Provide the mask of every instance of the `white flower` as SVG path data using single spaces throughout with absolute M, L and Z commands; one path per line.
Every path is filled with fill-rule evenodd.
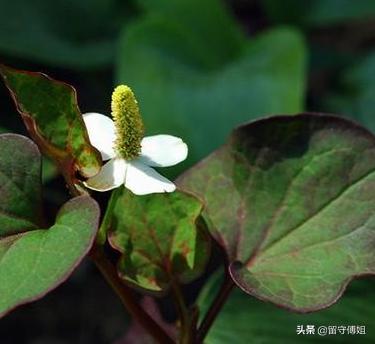
M 175 185 L 170 181 L 155 171 L 152 167 L 163 167 L 172 166 L 186 159 L 188 151 L 187 145 L 179 138 L 168 135 L 159 135 L 144 137 L 141 142 L 141 152 L 139 156 L 133 160 L 128 161 L 116 154 L 115 148 L 116 132 L 114 122 L 107 116 L 97 113 L 85 113 L 83 117 L 88 133 L 91 144 L 100 151 L 103 161 L 108 160 L 97 175 L 87 180 L 84 184 L 89 188 L 98 191 L 107 191 L 123 185 L 137 195 L 143 195 L 152 193 L 171 192 L 175 191 Z

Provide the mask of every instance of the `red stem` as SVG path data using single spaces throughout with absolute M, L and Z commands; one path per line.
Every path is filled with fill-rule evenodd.
M 91 257 L 102 274 L 108 283 L 120 298 L 123 304 L 130 314 L 158 343 L 165 344 L 175 344 L 175 342 L 135 300 L 133 290 L 126 286 L 119 277 L 116 269 L 106 256 L 101 245 L 102 243 L 95 242 L 90 252 Z M 73 196 L 78 196 L 81 194 L 74 184 L 70 176 L 62 169 L 61 169 L 70 191 Z M 103 241 L 103 238 L 99 238 L 99 241 Z M 102 237 L 104 233 L 100 233 Z
M 154 321 L 136 301 L 135 299 L 133 290 L 126 286 L 118 276 L 115 268 L 105 255 L 102 249 L 96 246 L 91 250 L 91 256 L 100 271 L 112 288 L 117 294 L 128 311 L 139 323 L 158 343 L 165 344 L 175 344 L 174 340 Z
M 203 343 L 203 341 L 219 313 L 227 299 L 235 284 L 234 283 L 229 275 L 230 274 L 226 274 L 223 282 L 220 289 L 211 306 L 205 316 L 199 328 L 197 333 L 197 337 L 198 343 Z

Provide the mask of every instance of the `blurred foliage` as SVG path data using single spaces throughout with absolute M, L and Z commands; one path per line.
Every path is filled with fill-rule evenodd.
M 323 26 L 335 24 L 346 21 L 353 20 L 360 20 L 369 19 L 375 15 L 375 2 L 372 0 L 361 0 L 357 1 L 349 0 L 286 0 L 282 1 L 278 0 L 264 0 L 265 8 L 270 19 L 275 23 L 291 23 L 302 26 L 311 27 Z
M 335 113 L 349 117 L 361 123 L 371 130 L 375 130 L 374 104 L 375 66 L 374 48 L 375 36 L 375 2 L 371 0 L 356 1 L 344 0 L 310 0 L 306 1 L 288 0 L 282 2 L 275 0 L 264 0 L 261 5 L 272 24 L 285 24 L 294 26 L 304 31 L 309 44 L 310 61 L 309 72 L 309 86 L 307 96 L 307 109 Z
M 56 165 L 49 159 L 45 157 L 43 157 L 42 164 L 42 178 L 43 184 L 47 183 L 53 179 L 57 176 L 58 172 Z
M 375 132 L 375 52 L 373 52 L 361 59 L 348 69 L 344 70 L 340 77 L 338 89 L 326 99 L 326 103 L 327 109 L 338 112 L 344 115 L 350 116 L 356 120 L 362 123 L 368 128 Z
M 168 133 L 182 137 L 189 145 L 189 158 L 184 167 L 196 162 L 212 151 L 225 141 L 232 128 L 242 123 L 270 113 L 295 113 L 302 110 L 304 101 L 305 69 L 305 47 L 302 37 L 294 30 L 281 28 L 266 32 L 251 39 L 246 38 L 240 28 L 218 0 L 207 0 L 203 2 L 196 0 L 181 0 L 176 7 L 176 2 L 169 3 L 147 15 L 129 27 L 121 38 L 117 72 L 118 82 L 130 84 L 135 89 L 145 121 L 147 134 Z M 154 7 L 147 1 L 141 1 L 149 10 Z
M 25 0 L 18 0 L 8 1 L 2 0 L 0 15 L 0 51 L 7 55 L 35 61 L 51 65 L 84 70 L 92 68 L 96 68 L 111 64 L 113 60 L 117 33 L 124 23 L 129 20 L 133 12 L 129 1 L 107 0 L 58 0 L 54 1 L 38 0 L 31 1 Z

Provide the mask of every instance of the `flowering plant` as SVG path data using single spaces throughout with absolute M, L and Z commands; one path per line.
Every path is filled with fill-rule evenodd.
M 136 100 L 130 88 L 126 86 L 118 86 L 113 94 L 112 111 L 115 122 L 103 115 L 96 113 L 82 114 L 86 126 L 91 144 L 100 151 L 103 160 L 112 159 L 104 165 L 99 173 L 84 183 L 88 188 L 99 191 L 107 191 L 123 185 L 137 195 L 143 195 L 152 193 L 171 192 L 175 191 L 175 185 L 155 171 L 149 166 L 162 167 L 172 166 L 186 159 L 188 150 L 186 144 L 179 138 L 168 135 L 157 135 L 143 138 L 143 125 Z
M 161 343 L 199 343 L 203 341 L 229 295 L 238 288 L 249 295 L 295 312 L 307 313 L 320 310 L 335 303 L 353 278 L 374 273 L 375 217 L 375 137 L 361 126 L 338 116 L 312 113 L 272 116 L 248 123 L 234 129 L 227 142 L 180 176 L 173 182 L 159 174 L 154 168 L 173 166 L 186 159 L 189 150 L 185 140 L 169 135 L 144 136 L 144 127 L 138 104 L 129 86 L 118 86 L 112 96 L 112 120 L 107 116 L 92 112 L 82 115 L 78 107 L 76 91 L 70 86 L 41 74 L 16 70 L 2 65 L 0 72 L 32 139 L 16 134 L 0 134 L 0 288 L 0 314 L 4 315 L 20 305 L 40 298 L 67 279 L 84 257 L 89 255 L 128 311 L 143 329 L 143 335 Z M 54 161 L 69 190 L 71 199 L 61 207 L 54 224 L 49 225 L 44 222 L 41 177 L 41 153 Z M 211 252 L 225 256 L 224 273 L 214 279 L 214 288 L 204 288 L 196 303 L 187 303 L 182 286 L 190 283 L 208 271 L 208 264 Z M 171 294 L 178 313 L 178 320 L 174 326 L 166 325 L 158 314 L 150 314 L 143 305 L 152 302 L 148 309 L 156 307 L 150 296 L 163 298 Z M 111 191 L 111 199 L 98 206 L 98 192 Z M 135 295 L 149 295 L 140 303 Z M 218 289 L 215 298 L 210 295 L 210 289 Z

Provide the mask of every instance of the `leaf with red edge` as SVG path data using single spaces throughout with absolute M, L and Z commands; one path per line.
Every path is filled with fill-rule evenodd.
M 75 172 L 79 171 L 82 176 L 89 177 L 93 176 L 99 172 L 101 165 L 100 155 L 90 143 L 86 129 L 78 106 L 76 93 L 73 87 L 65 83 L 51 79 L 46 74 L 17 70 L 0 64 L 0 74 L 10 92 L 20 114 L 31 136 L 43 152 L 58 163 L 66 177 L 73 182 L 75 181 Z
M 0 198 L 0 317 L 19 305 L 40 298 L 65 280 L 88 252 L 96 235 L 99 217 L 99 209 L 95 201 L 89 197 L 85 196 L 75 198 L 64 205 L 57 216 L 56 222 L 49 230 L 41 229 L 41 156 L 36 145 L 28 138 L 13 134 L 1 134 L 0 139 L 0 183 L 1 187 Z
M 132 285 L 154 293 L 161 293 L 166 291 L 173 280 L 183 283 L 188 283 L 200 275 L 203 271 L 209 255 L 209 240 L 200 216 L 202 209 L 202 203 L 194 196 L 178 191 L 168 194 L 154 194 L 143 196 L 137 196 L 132 194 L 124 188 L 119 188 L 112 200 L 113 211 L 110 217 L 110 225 L 109 240 L 112 246 L 122 253 L 118 266 L 118 270 L 121 277 Z
M 1 134 L 0 137 L 0 232 L 0 238 L 9 235 L 34 229 L 41 223 L 42 210 L 41 205 L 41 157 L 37 146 L 29 139 L 23 136 L 14 134 Z
M 69 201 L 61 208 L 57 216 L 55 224 L 47 230 L 39 229 L 0 238 L 0 316 L 4 315 L 17 306 L 40 298 L 66 280 L 88 252 L 92 245 L 97 232 L 99 217 L 99 208 L 95 201 L 87 196 L 80 196 Z
M 295 311 L 306 312 L 322 309 L 334 303 L 342 294 L 347 284 L 356 276 L 375 273 L 375 137 L 365 129 L 347 120 L 330 115 L 302 114 L 297 116 L 280 116 L 263 119 L 240 127 L 233 132 L 229 142 L 182 176 L 178 182 L 181 187 L 198 195 L 205 200 L 207 206 L 204 217 L 212 234 L 225 250 L 229 260 L 229 270 L 235 283 L 247 293 Z

